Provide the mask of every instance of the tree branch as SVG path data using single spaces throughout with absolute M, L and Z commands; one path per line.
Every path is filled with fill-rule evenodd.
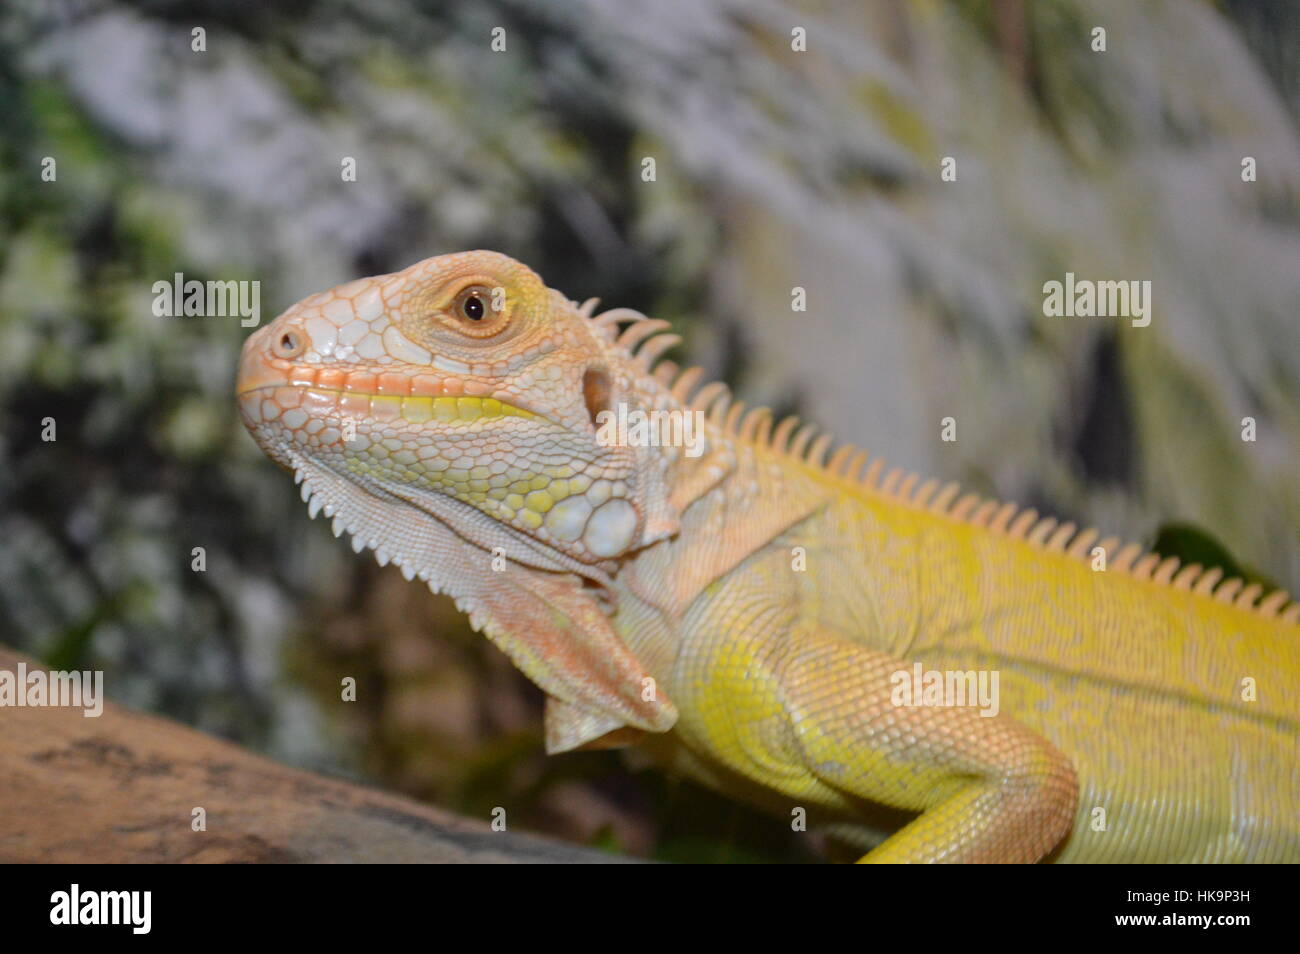
M 78 707 L 0 707 L 0 861 L 53 863 L 172 862 L 414 862 L 469 863 L 530 862 L 597 863 L 623 860 L 615 856 L 526 835 L 492 831 L 486 824 L 454 816 L 399 796 L 281 766 L 221 740 L 168 721 L 105 702 L 102 716 L 88 719 Z M 30 672 L 44 668 L 0 646 L 0 669 L 16 673 L 22 661 Z M 206 831 L 191 830 L 194 808 L 206 811 Z

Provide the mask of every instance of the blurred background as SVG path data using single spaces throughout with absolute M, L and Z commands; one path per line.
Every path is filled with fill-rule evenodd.
M 237 318 L 155 318 L 152 283 L 172 278 L 260 280 L 263 321 L 312 292 L 445 252 L 486 246 L 522 259 L 570 297 L 636 308 L 674 322 L 687 338 L 672 357 L 702 364 L 749 400 L 796 412 L 898 464 L 1233 571 L 1300 590 L 1300 7 L 1291 0 L 863 0 L 575 0 L 184 2 L 6 0 L 0 15 L 0 641 L 58 668 L 103 668 L 111 699 L 180 720 L 292 764 L 404 792 L 478 819 L 500 804 L 516 826 L 641 856 L 698 861 L 817 860 L 816 841 L 613 753 L 542 755 L 541 695 L 446 602 L 336 541 L 242 429 L 231 392 L 243 329 Z M 1043 284 L 1065 275 L 1153 282 L 1153 322 L 1043 318 Z M 358 679 L 358 702 L 339 702 L 342 677 Z M 807 289 L 808 311 L 791 313 L 791 287 Z M 958 418 L 958 441 L 939 440 L 943 417 Z M 939 180 L 943 157 L 957 159 L 957 181 Z M 343 156 L 356 158 L 357 182 L 341 181 Z M 1242 181 L 1243 157 L 1255 159 L 1258 181 Z M 807 51 L 791 50 L 793 28 L 805 28 Z M 656 181 L 642 181 L 643 157 L 656 159 Z M 191 570 L 193 547 L 205 548 L 206 571 Z M 57 179 L 41 180 L 44 157 L 57 160 Z M 1256 441 L 1241 440 L 1244 417 L 1256 420 Z M 1106 51 L 1093 51 L 1093 28 L 1106 29 Z

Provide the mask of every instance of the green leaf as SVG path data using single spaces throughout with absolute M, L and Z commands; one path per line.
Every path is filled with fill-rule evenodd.
M 1222 570 L 1225 578 L 1239 577 L 1247 584 L 1254 582 L 1261 584 L 1267 592 L 1280 588 L 1276 583 L 1257 571 L 1240 563 L 1233 557 L 1225 546 L 1203 529 L 1187 523 L 1170 523 L 1160 526 L 1151 550 L 1163 557 L 1176 556 L 1184 565 L 1199 564 L 1207 569 L 1218 567 Z

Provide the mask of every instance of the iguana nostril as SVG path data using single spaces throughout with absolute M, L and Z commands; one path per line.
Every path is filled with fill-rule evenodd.
M 299 333 L 292 331 L 285 331 L 276 341 L 274 349 L 277 356 L 283 358 L 293 358 L 301 354 L 305 347 L 304 337 Z
M 583 392 L 585 404 L 593 427 L 599 427 L 597 416 L 601 411 L 610 410 L 611 392 L 609 377 L 604 370 L 597 368 L 590 368 L 585 373 L 583 379 Z

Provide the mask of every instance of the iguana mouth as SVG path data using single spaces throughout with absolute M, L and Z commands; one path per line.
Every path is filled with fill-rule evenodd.
M 246 343 L 237 377 L 236 390 L 243 413 L 253 422 L 275 420 L 285 413 L 290 421 L 305 416 L 338 415 L 385 421 L 405 420 L 410 423 L 473 421 L 511 417 L 548 419 L 509 395 L 465 394 L 466 388 L 487 391 L 490 385 L 418 369 L 378 367 L 346 367 L 304 364 L 269 359 L 262 348 L 253 347 L 256 335 Z
M 466 422 L 509 417 L 532 418 L 541 416 L 529 410 L 491 397 L 396 395 L 287 384 L 268 384 L 248 389 L 239 393 L 241 406 L 253 421 L 272 420 L 283 415 L 292 427 L 294 418 L 302 417 L 302 424 L 310 417 L 335 414 L 375 421 L 404 421 L 414 424 L 436 421 L 441 423 Z

